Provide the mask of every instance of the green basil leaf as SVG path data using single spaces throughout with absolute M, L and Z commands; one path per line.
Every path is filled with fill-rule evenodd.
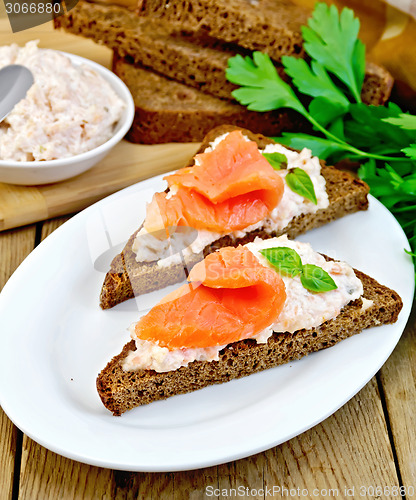
M 279 170 L 283 168 L 287 167 L 287 162 L 288 162 L 287 158 L 284 154 L 277 152 L 273 152 L 275 153 L 261 153 L 275 170 Z
M 313 292 L 324 292 L 332 290 L 338 288 L 331 276 L 325 271 L 321 268 L 317 266 L 310 264 L 305 264 L 302 268 L 301 282 L 304 287 L 309 290 Z
M 297 275 L 301 272 L 302 268 L 302 262 L 300 257 L 296 251 L 290 248 L 286 247 L 277 247 L 261 250 L 260 252 L 276 269 L 278 273 L 286 276 L 293 277 Z
M 299 168 L 295 168 L 289 172 L 286 176 L 286 181 L 290 189 L 301 196 L 306 198 L 316 205 L 317 204 L 317 200 L 313 184 L 309 175 L 304 170 Z

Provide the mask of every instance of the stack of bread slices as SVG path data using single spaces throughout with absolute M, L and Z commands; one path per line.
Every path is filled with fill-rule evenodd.
M 302 131 L 307 125 L 295 112 L 285 110 L 263 113 L 251 112 L 233 100 L 231 93 L 236 87 L 226 80 L 225 73 L 228 59 L 236 54 L 248 55 L 257 50 L 267 53 L 273 60 L 281 76 L 285 78 L 281 62 L 282 55 L 305 57 L 300 27 L 308 22 L 309 11 L 286 0 L 138 0 L 121 5 L 97 3 L 81 0 L 66 15 L 55 19 L 55 27 L 87 37 L 114 50 L 113 70 L 128 86 L 134 98 L 136 109 L 136 117 L 127 138 L 134 142 L 152 144 L 156 143 L 201 141 L 207 132 L 214 127 L 225 123 L 245 127 L 255 132 L 277 137 L 282 131 Z M 382 105 L 388 99 L 393 83 L 391 75 L 378 65 L 368 63 L 362 94 L 363 101 L 369 104 Z

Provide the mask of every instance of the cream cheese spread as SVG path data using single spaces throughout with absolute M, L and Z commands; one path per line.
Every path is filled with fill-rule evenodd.
M 264 266 L 272 267 L 267 260 L 260 253 L 261 249 L 285 246 L 291 248 L 297 252 L 301 258 L 303 264 L 313 264 L 323 268 L 333 278 L 338 288 L 327 292 L 317 293 L 310 292 L 302 286 L 299 276 L 292 278 L 282 276 L 286 289 L 286 299 L 284 307 L 277 321 L 264 330 L 253 337 L 258 343 L 266 343 L 273 332 L 287 332 L 292 333 L 301 329 L 310 329 L 336 317 L 344 306 L 360 297 L 363 293 L 363 287 L 361 282 L 356 276 L 352 268 L 347 263 L 338 261 L 329 261 L 313 250 L 309 244 L 290 240 L 285 235 L 267 240 L 257 239 L 246 246 Z M 158 372 L 164 372 L 174 370 L 195 360 L 204 361 L 218 360 L 219 353 L 225 346 L 193 349 L 177 349 L 171 351 L 152 342 L 142 340 L 135 337 L 134 324 L 130 327 L 131 337 L 136 341 L 136 350 L 129 353 L 123 364 L 124 370 L 152 369 Z M 372 306 L 366 301 L 367 308 Z
M 0 47 L 0 68 L 10 64 L 20 64 L 29 68 L 34 76 L 34 83 L 25 96 L 0 125 L 0 160 L 29 161 L 52 160 L 69 157 L 91 150 L 105 142 L 112 137 L 115 125 L 119 120 L 126 105 L 118 96 L 106 80 L 86 65 L 75 66 L 68 57 L 56 51 L 48 49 L 38 49 L 36 41 L 30 41 L 23 48 L 15 44 Z
M 226 235 L 236 238 L 243 238 L 246 234 L 258 229 L 270 233 L 284 229 L 292 219 L 299 215 L 315 213 L 317 210 L 327 208 L 329 204 L 325 179 L 321 174 L 321 166 L 318 158 L 313 156 L 310 150 L 305 148 L 300 153 L 292 151 L 279 144 L 269 144 L 262 152 L 270 153 L 277 152 L 284 154 L 288 158 L 287 168 L 276 172 L 284 179 L 291 168 L 300 168 L 306 171 L 312 180 L 317 200 L 316 205 L 307 199 L 292 191 L 285 182 L 283 196 L 279 204 L 265 219 L 242 230 L 226 233 L 221 233 L 204 230 L 196 231 L 192 241 L 188 245 L 183 239 L 181 244 L 178 239 L 170 246 L 169 239 L 161 240 L 150 235 L 144 238 L 147 232 L 143 227 L 139 232 L 133 244 L 133 250 L 136 254 L 136 261 L 143 262 L 157 261 L 158 267 L 165 267 L 185 261 L 192 255 L 201 253 L 205 247 Z M 229 134 L 227 133 L 216 138 L 204 152 L 210 152 Z M 181 251 L 175 250 L 182 247 Z

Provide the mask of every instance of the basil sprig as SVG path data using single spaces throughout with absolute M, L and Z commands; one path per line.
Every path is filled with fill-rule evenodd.
M 317 204 L 317 200 L 313 184 L 311 178 L 305 170 L 298 168 L 294 168 L 289 171 L 286 176 L 286 182 L 288 186 L 292 191 L 309 200 L 316 205 Z M 262 154 L 273 168 L 275 170 L 279 170 L 287 168 L 287 158 L 284 154 L 277 152 L 271 153 L 262 153 Z
M 290 189 L 301 196 L 309 200 L 316 205 L 317 204 L 317 200 L 313 184 L 311 178 L 305 170 L 299 168 L 295 168 L 290 170 L 286 176 L 286 182 Z
M 318 266 L 311 264 L 303 264 L 299 255 L 295 250 L 287 247 L 276 247 L 260 250 L 260 252 L 276 269 L 278 273 L 285 276 L 293 277 L 300 275 L 301 282 L 304 288 L 310 291 L 317 293 L 329 291 L 337 288 L 336 284 L 332 278 L 325 270 Z
M 288 161 L 286 156 L 282 153 L 276 152 L 272 152 L 274 153 L 262 153 L 262 154 L 273 168 L 273 169 L 278 170 L 282 169 L 287 167 L 287 163 Z

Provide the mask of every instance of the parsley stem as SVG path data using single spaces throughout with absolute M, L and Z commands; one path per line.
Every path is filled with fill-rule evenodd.
M 402 228 L 405 229 L 407 228 L 415 225 L 415 221 L 413 220 L 411 220 L 405 223 L 401 223 Z M 393 209 L 390 211 L 394 214 L 397 212 Z
M 412 206 L 408 206 L 395 209 L 394 210 L 395 213 L 400 213 L 414 210 L 416 209 L 416 205 L 410 205 Z
M 372 158 L 385 161 L 394 161 L 403 160 L 403 157 L 392 157 L 374 154 L 359 150 L 331 133 L 320 124 L 306 111 L 304 115 L 310 122 L 328 138 L 334 141 L 343 146 L 344 150 L 349 151 L 361 157 Z

